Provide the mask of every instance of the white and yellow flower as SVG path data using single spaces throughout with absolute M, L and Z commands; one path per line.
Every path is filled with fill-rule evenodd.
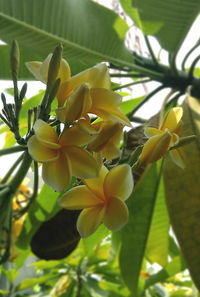
M 66 123 L 71 123 L 81 118 L 81 117 L 85 117 L 89 114 L 93 114 L 98 116 L 102 118 L 103 120 L 108 121 L 114 121 L 131 127 L 132 126 L 129 120 L 122 112 L 120 108 L 122 101 L 122 96 L 114 92 L 104 88 L 89 88 L 88 85 L 83 83 L 75 89 L 75 90 L 68 98 L 64 107 L 61 107 L 56 110 L 57 117 L 61 122 Z
M 128 209 L 124 201 L 129 197 L 133 190 L 133 179 L 130 165 L 124 164 L 112 168 L 109 172 L 104 165 L 101 169 L 100 174 L 97 178 L 87 179 L 83 181 L 85 185 L 82 185 L 71 189 L 60 198 L 60 205 L 64 208 L 71 210 L 79 210 L 83 209 L 79 216 L 77 223 L 77 228 L 81 236 L 82 237 L 86 237 L 95 232 L 99 225 L 102 223 L 109 229 L 113 231 L 121 229 L 128 221 Z
M 176 107 L 169 110 L 159 128 L 147 127 L 145 130 L 145 134 L 149 139 L 145 144 L 143 148 L 142 152 L 138 160 L 138 164 L 146 164 L 151 163 L 156 161 L 166 154 L 168 150 L 171 157 L 175 164 L 182 168 L 185 168 L 184 156 L 183 151 L 179 148 L 173 148 L 179 141 L 179 134 L 181 133 L 182 125 L 183 124 L 181 120 L 183 113 L 182 107 Z
M 89 143 L 88 142 L 93 137 L 92 133 L 97 133 L 97 130 L 90 130 L 90 134 L 83 133 L 76 125 L 64 131 L 59 138 L 53 127 L 39 119 L 34 123 L 34 130 L 35 134 L 28 140 L 28 150 L 33 159 L 39 162 L 43 163 L 42 170 L 42 176 L 45 183 L 57 191 L 63 191 L 67 187 L 71 180 L 72 175 L 81 178 L 90 178 L 98 176 L 99 172 L 99 166 L 95 158 L 88 152 L 79 146 Z

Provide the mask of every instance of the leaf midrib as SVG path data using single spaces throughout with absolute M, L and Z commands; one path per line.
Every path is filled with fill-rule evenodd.
M 84 47 L 79 45 L 78 44 L 71 41 L 65 39 L 61 37 L 48 32 L 41 29 L 32 25 L 26 23 L 13 17 L 7 15 L 1 12 L 0 13 L 0 18 L 6 19 L 7 20 L 12 23 L 22 27 L 26 30 L 31 31 L 44 36 L 47 38 L 53 39 L 59 43 L 65 44 L 75 49 L 86 53 L 92 55 L 105 61 L 111 61 L 118 64 L 125 66 L 127 66 L 134 70 L 138 70 L 138 67 L 131 63 L 126 61 L 127 60 L 123 60 L 106 55 Z

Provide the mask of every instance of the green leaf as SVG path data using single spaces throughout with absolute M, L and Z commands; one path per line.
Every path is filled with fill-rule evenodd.
M 95 255 L 95 247 L 110 233 L 108 229 L 102 224 L 96 231 L 96 232 L 87 238 L 82 239 L 83 243 L 84 250 L 86 255 L 91 257 Z
M 89 0 L 60 0 L 55 2 L 54 0 L 43 1 L 37 0 L 20 0 L 16 1 L 10 0 L 0 0 L 0 38 L 9 44 L 13 39 L 18 39 L 20 48 L 25 49 L 26 54 L 28 50 L 33 57 L 31 60 L 35 59 L 35 54 L 42 57 L 38 60 L 43 60 L 45 56 L 52 52 L 58 43 L 62 43 L 64 48 L 63 56 L 68 60 L 73 73 L 76 73 L 92 65 L 101 61 L 109 61 L 115 64 L 125 66 L 132 66 L 132 55 L 126 48 L 124 44 L 124 39 L 128 26 L 116 13 Z M 5 63 L 2 58 L 1 63 Z M 3 66 L 8 68 L 8 65 Z
M 22 249 L 27 249 L 31 239 L 41 224 L 43 222 L 53 217 L 60 208 L 57 203 L 59 195 L 59 193 L 55 192 L 50 188 L 46 185 L 44 185 L 37 198 L 33 203 L 29 209 L 29 211 L 23 226 L 23 228 L 19 238 L 17 242 L 17 246 Z
M 166 199 L 170 217 L 173 229 L 177 238 L 185 260 L 192 277 L 198 289 L 200 289 L 200 255 L 199 251 L 200 241 L 200 190 L 199 192 L 200 176 L 199 172 L 200 164 L 200 105 L 197 99 L 188 96 L 183 105 L 184 112 L 183 117 L 183 129 L 182 136 L 197 135 L 196 141 L 186 145 L 183 148 L 185 155 L 186 170 L 181 169 L 175 165 L 168 158 L 164 168 L 164 176 Z
M 189 1 L 185 0 L 182 1 L 178 0 L 170 0 L 166 1 L 160 0 L 120 0 L 123 7 L 126 12 L 133 20 L 138 27 L 142 30 L 145 35 L 152 35 L 157 38 L 160 43 L 161 47 L 165 49 L 170 52 L 174 52 L 179 49 L 187 34 L 190 28 L 197 16 L 200 10 L 200 4 L 199 0 L 193 0 Z
M 162 267 L 166 266 L 168 260 L 169 232 L 169 218 L 165 200 L 164 190 L 163 179 L 161 178 L 156 200 L 152 221 L 149 234 L 146 250 L 146 255 L 148 259 L 151 262 L 156 262 L 162 266 Z
M 128 100 L 122 102 L 121 106 L 120 106 L 123 113 L 126 114 L 127 114 L 133 110 L 144 98 L 144 96 L 140 96 L 142 97 L 135 98 Z
M 147 288 L 159 282 L 163 282 L 169 278 L 185 270 L 186 268 L 185 262 L 184 262 L 182 257 L 181 256 L 177 256 L 163 269 L 152 275 L 151 275 L 149 279 L 147 279 L 145 287 Z
M 127 202 L 129 209 L 129 221 L 127 225 L 123 228 L 121 232 L 122 238 L 122 245 L 120 255 L 120 266 L 122 275 L 125 282 L 128 287 L 134 296 L 137 296 L 138 292 L 138 285 L 139 277 L 146 246 L 149 231 L 156 197 L 157 192 L 160 178 L 157 172 L 155 163 L 150 168 L 143 180 L 139 185 Z
M 105 290 L 102 290 L 99 286 L 98 281 L 90 276 L 86 276 L 82 277 L 82 284 L 86 289 L 90 295 L 92 297 L 107 297 L 109 296 L 109 292 Z
M 54 279 L 54 278 L 59 276 L 59 274 L 57 273 L 50 273 L 46 274 L 40 277 L 34 278 L 29 278 L 25 279 L 17 286 L 15 290 L 18 291 L 33 287 L 33 286 L 44 283 L 49 280 Z

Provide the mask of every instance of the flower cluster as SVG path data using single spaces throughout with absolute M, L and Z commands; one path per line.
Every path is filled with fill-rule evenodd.
M 126 164 L 114 167 L 110 172 L 102 165 L 104 158 L 110 160 L 120 157 L 120 150 L 119 145 L 123 135 L 123 129 L 124 125 L 131 126 L 129 119 L 121 112 L 120 105 L 122 100 L 120 95 L 110 90 L 110 78 L 106 64 L 99 64 L 72 77 L 68 63 L 62 58 L 57 76 L 61 82 L 56 96 L 58 101 L 58 107 L 56 110 L 56 116 L 60 123 L 63 123 L 63 130 L 58 134 L 56 130 L 48 123 L 41 119 L 37 119 L 33 128 L 35 134 L 29 138 L 28 145 L 29 153 L 34 160 L 42 163 L 42 175 L 44 182 L 56 191 L 64 191 L 70 183 L 72 176 L 80 178 L 84 180 L 85 186 L 78 186 L 67 192 L 67 195 L 62 198 L 61 203 L 66 209 L 79 209 L 86 208 L 81 214 L 78 219 L 77 226 L 81 236 L 86 237 L 95 231 L 99 224 L 103 222 L 110 230 L 117 230 L 123 226 L 127 221 L 128 217 L 128 209 L 123 201 L 129 197 L 133 189 L 133 179 L 130 166 Z M 45 83 L 48 83 L 48 71 L 52 55 L 49 55 L 44 62 L 31 62 L 27 63 L 28 68 L 37 78 Z M 95 117 L 99 121 L 91 121 L 91 116 Z
M 59 133 L 47 122 L 42 119 L 37 119 L 34 125 L 34 135 L 28 140 L 28 150 L 33 159 L 42 163 L 42 174 L 44 182 L 55 190 L 61 192 L 65 190 L 70 183 L 72 176 L 82 179 L 84 184 L 70 189 L 61 197 L 60 206 L 70 210 L 82 210 L 77 221 L 77 229 L 82 237 L 86 237 L 93 233 L 102 222 L 110 230 L 118 230 L 128 221 L 128 208 L 124 202 L 130 195 L 133 189 L 133 180 L 131 167 L 127 164 L 115 166 L 109 171 L 103 164 L 104 159 L 110 160 L 120 157 L 120 142 L 123 136 L 123 129 L 125 125 L 131 127 L 130 121 L 120 110 L 121 96 L 110 90 L 110 78 L 106 64 L 99 64 L 72 77 L 68 63 L 62 58 L 56 73 L 61 82 L 56 95 L 58 102 L 58 107 L 55 111 L 58 122 L 63 124 L 63 129 Z M 177 147 L 182 125 L 182 108 L 178 107 L 170 110 L 158 128 L 148 127 L 144 131 L 148 138 L 138 159 L 137 165 L 141 166 L 156 161 L 168 152 L 177 165 L 184 169 L 184 158 L 182 150 Z M 52 56 L 51 54 L 42 62 L 31 62 L 27 63 L 28 68 L 37 78 L 48 85 L 50 64 Z

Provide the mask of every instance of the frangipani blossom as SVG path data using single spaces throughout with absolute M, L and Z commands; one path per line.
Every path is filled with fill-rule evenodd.
M 128 209 L 124 201 L 129 197 L 133 190 L 133 179 L 130 165 L 124 164 L 115 167 L 108 171 L 104 165 L 101 169 L 100 174 L 97 178 L 83 180 L 85 184 L 71 189 L 61 197 L 60 204 L 62 207 L 70 210 L 79 210 L 83 209 L 79 216 L 77 223 L 77 228 L 81 236 L 82 237 L 86 237 L 95 232 L 98 227 L 103 222 L 107 228 L 113 231 L 121 229 L 128 221 Z
M 181 134 L 182 124 L 181 118 L 183 114 L 183 111 L 181 107 L 176 107 L 169 110 L 159 128 L 147 127 L 145 130 L 145 134 L 149 139 L 145 144 L 143 148 L 142 152 L 138 160 L 138 164 L 146 164 L 151 163 L 156 161 L 166 154 L 168 150 L 171 157 L 175 164 L 182 168 L 185 168 L 184 157 L 183 151 L 179 148 L 169 150 L 179 142 L 179 138 L 178 134 Z
M 76 75 L 71 77 L 71 71 L 69 65 L 65 59 L 61 59 L 60 68 L 57 77 L 61 79 L 60 86 L 57 94 L 58 104 L 59 106 L 63 106 L 65 102 L 69 95 L 71 95 L 75 88 L 79 86 L 83 83 L 87 84 L 89 88 L 104 88 L 109 89 L 111 83 L 109 73 L 106 64 L 98 64 L 91 68 L 85 70 Z M 30 72 L 39 80 L 47 84 L 48 73 L 50 60 L 51 60 L 52 54 L 49 54 L 47 58 L 43 62 L 35 61 L 27 62 L 26 65 Z
M 102 152 L 103 158 L 104 156 L 107 160 L 111 160 L 120 157 L 120 153 L 121 153 L 120 149 L 119 144 L 123 137 L 123 125 L 120 123 L 115 122 L 111 121 L 104 121 L 91 125 L 96 129 L 101 132 L 88 144 L 88 149 L 95 152 Z
M 63 106 L 66 100 L 72 93 L 75 89 L 75 88 L 79 86 L 83 83 L 86 83 L 89 89 L 92 88 L 102 88 L 109 89 L 111 83 L 109 73 L 106 64 L 101 63 L 96 65 L 95 66 L 85 70 L 74 76 L 73 76 L 65 81 L 61 86 L 57 95 L 58 99 L 59 106 Z
M 47 83 L 49 66 L 51 59 L 53 54 L 51 52 L 43 62 L 35 61 L 27 62 L 26 65 L 30 72 L 39 80 L 46 84 Z M 63 82 L 71 77 L 71 73 L 69 65 L 65 59 L 61 59 L 59 71 L 57 77 L 58 78 L 60 78 L 61 82 L 60 81 L 61 86 Z
M 104 88 L 89 88 L 87 84 L 82 84 L 76 88 L 74 92 L 69 96 L 64 107 L 61 107 L 56 110 L 57 117 L 61 122 L 66 123 L 71 123 L 80 118 L 87 116 L 88 113 L 97 115 L 106 121 L 114 121 L 131 127 L 132 126 L 129 120 L 122 112 L 120 108 L 122 101 L 122 97 L 118 94 L 114 92 Z
M 28 140 L 28 150 L 33 159 L 39 162 L 43 163 L 42 172 L 42 176 L 45 183 L 57 191 L 63 191 L 67 187 L 71 180 L 72 175 L 82 178 L 90 178 L 98 176 L 99 172 L 99 166 L 95 158 L 85 150 L 79 146 L 87 144 L 92 137 L 92 130 L 90 134 L 83 133 L 78 129 L 76 125 L 64 131 L 59 138 L 53 128 L 40 119 L 35 122 L 34 127 L 35 134 Z M 98 132 L 93 130 L 94 135 Z

